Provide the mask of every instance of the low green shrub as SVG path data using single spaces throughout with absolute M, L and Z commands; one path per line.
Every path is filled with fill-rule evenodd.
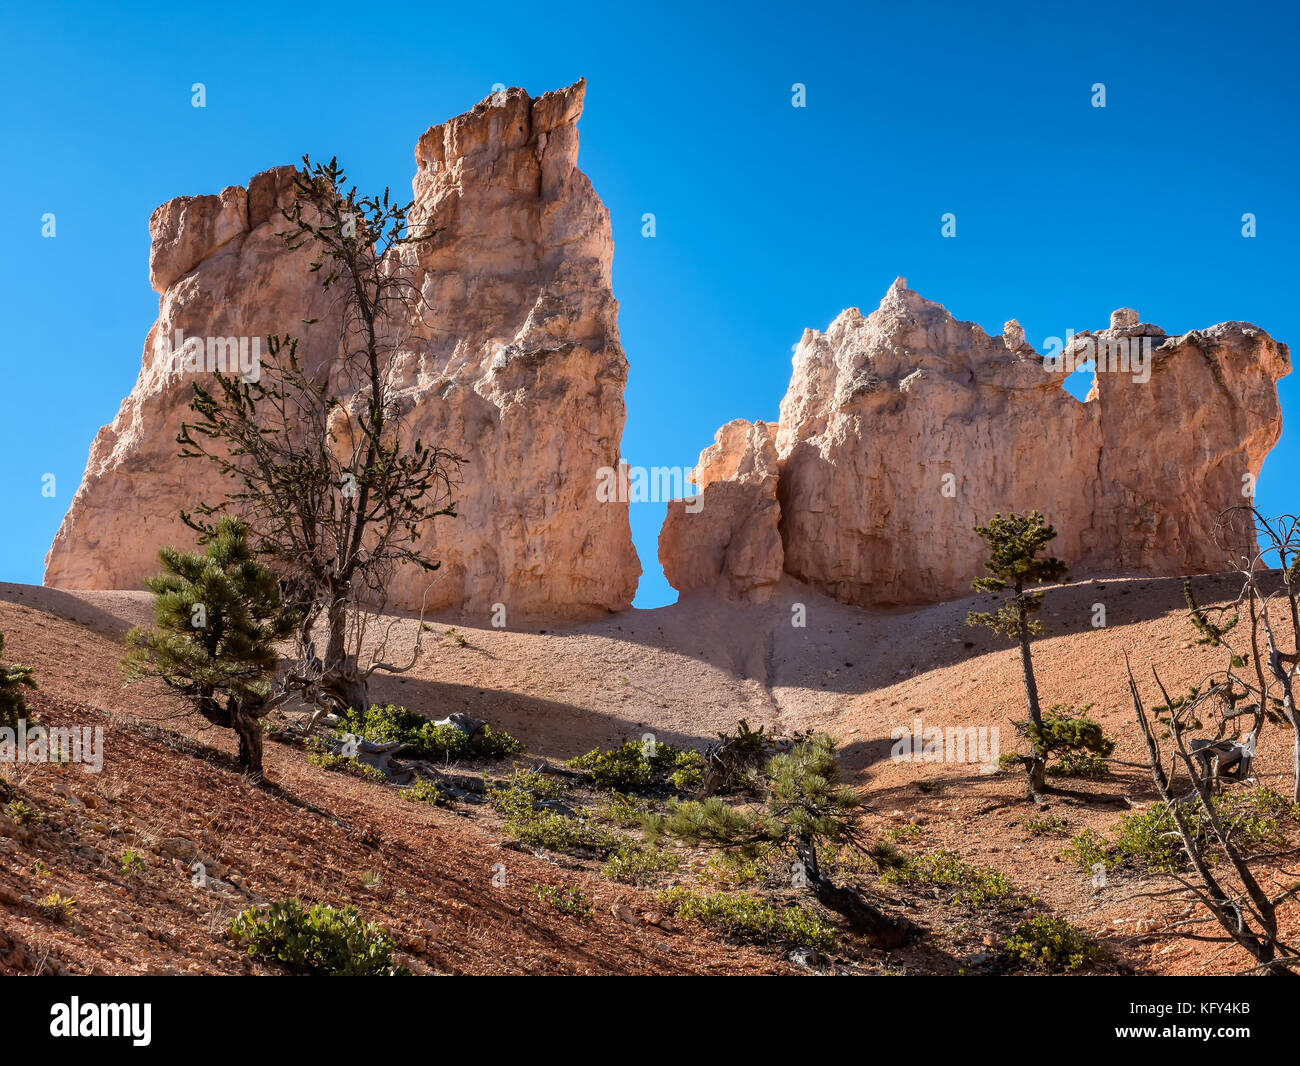
M 1024 823 L 1024 827 L 1031 836 L 1062 836 L 1068 834 L 1067 822 L 1062 816 L 1053 814 L 1045 814 L 1041 816 L 1028 818 Z
M 475 737 L 471 747 L 475 754 L 496 759 L 501 759 L 525 751 L 525 744 L 503 730 L 497 730 L 486 724 L 482 731 Z
M 1248 851 L 1288 847 L 1290 843 L 1289 831 L 1300 825 L 1300 806 L 1270 787 L 1259 787 L 1228 792 L 1217 797 L 1216 810 L 1235 840 Z
M 596 810 L 597 817 L 624 827 L 639 827 L 646 816 L 652 813 L 653 808 L 650 802 L 644 799 L 617 792 L 611 792 L 609 800 Z
M 594 912 L 584 893 L 576 886 L 562 888 L 550 885 L 533 884 L 534 895 L 541 901 L 548 903 L 557 909 L 582 921 L 589 920 Z
M 599 825 L 564 813 L 544 805 L 543 801 L 555 801 L 564 793 L 563 783 L 549 776 L 530 771 L 517 773 L 507 785 L 488 790 L 488 800 L 503 817 L 505 830 L 523 844 L 560 852 L 585 851 L 594 852 L 603 857 L 614 851 L 624 839 Z
M 396 945 L 386 931 L 372 922 L 363 922 L 353 907 L 340 909 L 316 904 L 306 911 L 297 899 L 274 902 L 265 908 L 250 908 L 233 918 L 230 927 L 231 934 L 246 945 L 250 957 L 281 964 L 296 974 L 342 976 L 398 976 L 409 972 L 394 963 L 392 957 Z
M 1166 805 L 1158 802 L 1145 810 L 1124 816 L 1118 823 L 1115 845 L 1121 859 L 1128 859 L 1132 865 L 1149 872 L 1174 873 L 1185 864 L 1186 858 L 1174 818 Z M 1192 809 L 1188 807 L 1188 813 L 1193 815 L 1193 822 L 1198 822 Z
M 1065 751 L 1060 754 L 1058 763 L 1048 765 L 1047 772 L 1055 776 L 1095 780 L 1104 779 L 1110 775 L 1110 765 L 1104 757 L 1084 752 Z
M 950 903 L 976 907 L 995 905 L 1002 909 L 1020 900 L 1010 882 L 999 872 L 965 863 L 956 853 L 941 850 L 907 858 L 903 865 L 883 871 L 881 881 L 903 885 L 929 885 L 950 891 Z
M 1113 845 L 1091 829 L 1076 836 L 1061 854 L 1085 871 L 1102 862 L 1109 868 L 1122 863 L 1142 873 L 1174 873 L 1187 868 L 1188 860 L 1173 814 L 1165 803 L 1156 803 L 1147 808 L 1124 816 L 1115 824 Z M 1292 832 L 1300 822 L 1300 807 L 1269 787 L 1235 790 L 1213 796 L 1211 802 L 1219 820 L 1236 845 L 1246 855 L 1260 850 L 1289 848 Z M 1193 837 L 1212 865 L 1220 859 L 1222 850 L 1199 800 L 1191 799 L 1180 806 Z
M 381 783 L 387 783 L 388 779 L 382 771 L 365 763 L 355 756 L 349 757 L 330 752 L 324 741 L 314 736 L 308 742 L 307 762 L 324 769 L 344 773 Z
M 680 792 L 697 793 L 703 785 L 704 763 L 701 753 L 692 749 L 677 752 L 673 761 L 673 769 L 669 776 L 669 783 Z
M 143 872 L 147 866 L 143 855 L 133 850 L 126 850 L 119 859 L 120 869 L 123 874 L 132 875 Z
M 439 786 L 437 782 L 429 778 L 417 778 L 410 786 L 401 790 L 398 794 L 403 800 L 426 803 L 431 805 L 449 807 L 454 804 L 454 797 Z
M 698 921 L 707 928 L 742 941 L 811 947 L 824 953 L 835 948 L 835 929 L 809 909 L 795 905 L 779 907 L 762 898 L 742 892 L 732 893 L 700 894 L 681 885 L 659 893 L 656 898 L 665 909 L 682 919 Z
M 343 714 L 336 728 L 339 734 L 350 733 L 377 744 L 399 742 L 407 746 L 414 757 L 441 762 L 451 762 L 470 757 L 502 758 L 525 750 L 523 743 L 505 732 L 486 726 L 472 739 L 462 730 L 450 722 L 440 725 L 401 706 L 375 704 L 364 710 L 350 709 Z
M 1102 948 L 1079 929 L 1063 918 L 1055 916 L 1037 916 L 1022 921 L 1012 935 L 1005 942 L 1005 949 L 1025 964 L 1052 972 L 1072 972 L 1091 967 L 1103 956 Z
M 740 886 L 754 884 L 768 880 L 773 872 L 772 856 L 766 853 L 758 858 L 748 858 L 734 851 L 725 851 L 709 857 L 697 871 L 697 879 L 703 884 L 724 884 Z
M 889 840 L 881 840 L 872 843 L 867 850 L 868 856 L 877 869 L 881 870 L 900 867 L 906 864 L 908 857 Z
M 654 787 L 669 784 L 680 791 L 698 790 L 703 778 L 703 757 L 697 751 L 680 749 L 668 744 L 643 742 L 629 740 L 613 749 L 603 750 L 596 748 L 569 761 L 571 767 L 588 772 L 597 787 L 626 793 L 646 791 Z
M 676 871 L 680 865 L 678 857 L 671 852 L 630 841 L 618 846 L 609 857 L 602 868 L 602 875 L 617 882 L 635 885 L 645 885 L 654 881 L 659 874 Z
M 1119 857 L 1102 835 L 1091 829 L 1085 829 L 1073 837 L 1061 850 L 1061 856 L 1084 872 L 1092 872 L 1098 864 L 1108 869 L 1119 863 Z

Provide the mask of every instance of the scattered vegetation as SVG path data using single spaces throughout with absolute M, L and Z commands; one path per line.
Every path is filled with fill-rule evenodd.
M 308 752 L 306 757 L 309 762 L 324 769 L 345 773 L 386 785 L 388 778 L 381 770 L 367 764 L 357 757 L 331 752 L 325 742 L 314 736 L 308 742 Z
M 1032 836 L 1040 837 L 1049 836 L 1063 836 L 1068 834 L 1068 829 L 1066 821 L 1062 816 L 1054 814 L 1045 814 L 1043 815 L 1029 818 L 1023 823 L 1026 831 Z
M 486 757 L 499 759 L 524 751 L 524 744 L 504 731 L 497 731 L 486 725 L 472 737 L 454 723 L 438 724 L 403 707 L 391 705 L 372 705 L 364 710 L 347 709 L 341 713 L 337 731 L 340 735 L 350 733 L 375 743 L 400 742 L 412 757 L 446 763 L 474 757 Z
M 25 691 L 36 689 L 36 684 L 32 676 L 32 669 L 18 664 L 7 666 L 0 664 L 0 728 L 16 728 L 18 721 L 32 717 L 32 710 L 25 702 Z M 4 634 L 0 632 L 0 656 L 4 649 Z
M 742 941 L 808 947 L 825 952 L 833 950 L 836 942 L 834 929 L 809 909 L 797 905 L 777 906 L 766 900 L 744 892 L 701 894 L 681 885 L 659 893 L 655 898 L 668 911 L 683 919 L 698 921 L 707 928 Z
M 668 785 L 680 791 L 695 791 L 703 780 L 703 759 L 698 751 L 680 749 L 668 744 L 649 741 L 640 742 L 628 740 L 616 748 L 602 751 L 599 747 L 569 761 L 569 765 L 575 769 L 587 771 L 596 787 L 627 793 L 645 792 L 653 788 Z
M 756 810 L 731 806 L 716 797 L 672 804 L 667 815 L 650 815 L 644 823 L 647 841 L 653 844 L 666 835 L 693 845 L 733 851 L 745 858 L 785 851 L 800 864 L 800 880 L 824 906 L 844 916 L 854 928 L 878 947 L 896 947 L 907 937 L 908 923 L 888 916 L 864 900 L 855 890 L 834 884 L 823 871 L 819 854 L 849 845 L 862 849 L 854 824 L 859 803 L 855 792 L 839 782 L 839 766 L 832 737 L 822 734 L 795 745 L 789 753 L 776 755 L 768 762 L 757 782 L 762 788 L 764 804 Z
M 617 882 L 641 886 L 652 883 L 661 874 L 676 871 L 680 865 L 678 857 L 669 851 L 629 841 L 619 845 L 605 862 L 601 873 L 607 878 Z
M 45 917 L 54 922 L 62 924 L 70 920 L 76 912 L 77 904 L 76 899 L 53 892 L 37 900 L 38 909 Z
M 1076 835 L 1061 853 L 1082 870 L 1092 870 L 1098 863 L 1110 868 L 1122 865 L 1144 874 L 1173 874 L 1188 869 L 1190 862 L 1171 805 L 1162 802 L 1124 816 L 1115 824 L 1113 844 L 1091 829 Z M 1290 846 L 1290 832 L 1300 825 L 1300 808 L 1274 789 L 1264 787 L 1217 794 L 1210 798 L 1210 807 L 1236 849 L 1246 856 L 1265 850 L 1281 850 Z M 1178 804 L 1195 845 L 1211 866 L 1219 862 L 1224 853 L 1208 814 L 1194 800 Z
M 551 885 L 533 884 L 533 892 L 540 901 L 550 904 L 558 910 L 581 921 L 588 921 L 595 912 L 584 893 L 576 885 L 563 888 Z
M 619 836 L 598 825 L 570 814 L 560 801 L 565 786 L 557 780 L 533 771 L 518 772 L 507 785 L 488 790 L 488 798 L 492 805 L 503 817 L 505 831 L 525 845 L 560 852 L 593 852 L 602 858 L 613 852 L 623 840 Z
M 711 857 L 696 870 L 696 879 L 703 884 L 724 884 L 734 886 L 754 885 L 770 880 L 777 871 L 768 854 L 761 853 L 757 858 L 746 858 L 733 851 L 725 851 Z
M 231 934 L 246 946 L 250 957 L 281 964 L 295 974 L 341 976 L 403 976 L 408 971 L 392 962 L 395 943 L 384 929 L 371 922 L 363 922 L 353 907 L 339 909 L 317 904 L 305 910 L 297 899 L 274 902 L 265 908 L 249 908 L 234 918 L 230 926 Z
M 417 778 L 410 786 L 401 790 L 399 794 L 402 799 L 413 802 L 421 802 L 436 806 L 450 807 L 454 805 L 454 797 L 449 793 L 443 790 L 432 778 Z
M 946 891 L 950 903 L 980 908 L 994 906 L 1003 909 L 1028 901 L 1019 895 L 1004 875 L 994 870 L 965 863 L 958 855 L 950 851 L 940 850 L 908 858 L 901 866 L 887 870 L 881 876 L 882 881 L 899 885 L 932 886 Z
M 1102 948 L 1079 929 L 1062 917 L 1041 915 L 1025 919 L 1005 942 L 1005 949 L 1027 966 L 1043 969 L 1054 973 L 1075 971 L 1089 968 L 1103 956 Z
M 609 799 L 596 810 L 596 817 L 624 827 L 640 827 L 645 817 L 654 810 L 652 804 L 646 799 L 614 791 L 610 793 Z
M 1147 749 L 1147 765 L 1192 869 L 1188 875 L 1174 874 L 1179 890 L 1189 892 L 1205 912 L 1180 926 L 1180 934 L 1203 943 L 1236 944 L 1253 962 L 1251 973 L 1294 976 L 1300 947 L 1279 917 L 1278 908 L 1296 898 L 1295 885 L 1274 896 L 1277 857 L 1258 845 L 1273 836 L 1276 814 L 1257 809 L 1241 818 L 1224 815 L 1219 805 L 1227 782 L 1245 782 L 1265 724 L 1285 720 L 1293 731 L 1292 803 L 1300 803 L 1300 710 L 1296 704 L 1295 684 L 1300 667 L 1300 518 L 1291 514 L 1268 520 L 1250 503 L 1225 509 L 1215 517 L 1213 539 L 1241 583 L 1231 606 L 1201 609 L 1188 582 L 1183 591 L 1201 644 L 1227 651 L 1227 666 L 1208 675 L 1187 699 L 1173 700 L 1154 668 L 1153 675 L 1163 701 L 1162 708 L 1148 713 L 1130 666 L 1126 663 L 1133 710 Z M 1266 594 L 1260 586 L 1270 572 L 1280 572 L 1281 584 Z M 1185 800 L 1178 779 L 1184 771 L 1193 790 Z M 1242 619 L 1250 621 L 1243 637 L 1228 639 Z M 1169 767 L 1160 740 L 1169 739 Z M 1192 736 L 1207 726 L 1214 728 L 1213 735 Z M 1162 738 L 1155 731 L 1160 723 L 1167 728 Z
M 1060 755 L 1058 763 L 1048 767 L 1048 773 L 1056 776 L 1082 779 L 1099 780 L 1108 777 L 1110 773 L 1110 766 L 1107 760 L 1099 755 L 1084 753 L 1065 752 Z
M 1084 872 L 1091 872 L 1099 865 L 1108 870 L 1118 862 L 1118 857 L 1111 849 L 1104 837 L 1093 829 L 1085 829 L 1071 839 L 1061 850 L 1061 856 Z
M 135 875 L 143 872 L 146 868 L 146 863 L 142 854 L 133 850 L 127 850 L 120 856 L 119 863 L 121 872 L 126 875 Z

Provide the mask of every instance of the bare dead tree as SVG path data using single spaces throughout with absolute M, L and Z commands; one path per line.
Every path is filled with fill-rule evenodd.
M 296 662 L 283 681 L 281 697 L 293 691 L 320 708 L 365 707 L 368 679 L 375 671 L 402 672 L 418 658 L 423 611 L 411 654 L 398 663 L 389 657 L 390 621 L 375 643 L 369 631 L 388 605 L 387 588 L 398 569 L 411 566 L 430 574 L 440 565 L 424 552 L 420 541 L 431 519 L 455 516 L 453 493 L 464 457 L 414 438 L 407 421 L 414 404 L 394 387 L 395 357 L 425 304 L 401 260 L 404 246 L 430 238 L 436 230 L 407 223 L 412 204 L 393 204 L 386 189 L 381 197 L 359 196 L 336 161 L 313 165 L 305 155 L 282 236 L 290 249 L 307 248 L 324 290 L 333 294 L 341 333 L 336 364 L 312 369 L 300 364 L 294 336 L 268 337 L 268 357 L 256 381 L 215 373 L 212 388 L 194 385 L 193 419 L 177 435 L 184 457 L 206 458 L 235 484 L 221 500 L 181 514 L 186 523 L 206 537 L 219 513 L 234 511 L 251 527 L 255 546 L 273 564 L 288 598 L 300 611 Z M 312 633 L 323 617 L 327 635 L 324 656 L 318 655 Z
M 1241 838 L 1238 824 L 1221 804 L 1216 804 L 1213 778 L 1189 738 L 1193 731 L 1205 728 L 1202 718 L 1216 717 L 1224 696 L 1214 686 L 1189 698 L 1172 699 L 1153 669 L 1153 674 L 1165 701 L 1170 748 L 1167 768 L 1156 731 L 1157 716 L 1148 713 L 1126 659 L 1130 692 L 1137 721 L 1147 746 L 1149 764 L 1157 792 L 1174 823 L 1191 872 L 1171 872 L 1164 875 L 1176 882 L 1172 889 L 1143 894 L 1155 898 L 1181 896 L 1201 905 L 1206 914 L 1189 916 L 1161 930 L 1160 934 L 1196 941 L 1239 945 L 1255 960 L 1250 973 L 1270 975 L 1294 975 L 1294 968 L 1300 965 L 1300 947 L 1279 934 L 1278 909 L 1297 896 L 1298 883 L 1268 891 L 1260 881 L 1278 870 L 1281 861 L 1296 854 L 1300 849 L 1251 853 Z M 1180 794 L 1180 772 L 1186 774 L 1189 790 Z
M 1225 509 L 1216 520 L 1213 537 L 1242 583 L 1233 605 L 1221 607 L 1200 607 L 1189 581 L 1183 586 L 1193 622 L 1201 633 L 1200 643 L 1227 650 L 1227 666 L 1207 679 L 1211 687 L 1238 700 L 1249 696 L 1260 711 L 1255 740 L 1268 719 L 1290 723 L 1293 733 L 1293 801 L 1300 802 L 1300 725 L 1297 720 L 1295 689 L 1300 666 L 1297 642 L 1300 638 L 1300 518 L 1291 515 L 1268 520 L 1251 505 Z M 1271 578 L 1271 571 L 1280 571 L 1280 582 Z

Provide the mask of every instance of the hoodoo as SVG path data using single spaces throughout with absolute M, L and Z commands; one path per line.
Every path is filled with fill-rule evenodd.
M 627 370 L 611 286 L 612 243 L 608 212 L 576 164 L 585 83 L 533 98 L 517 87 L 494 94 L 467 113 L 423 133 L 416 147 L 413 218 L 432 216 L 441 230 L 405 261 L 429 306 L 403 340 L 393 371 L 415 435 L 468 457 L 455 497 L 460 518 L 432 522 L 421 545 L 443 563 L 429 587 L 429 608 L 485 612 L 503 602 L 513 617 L 582 618 L 629 607 L 641 571 L 631 540 L 626 503 L 598 501 L 594 489 L 599 469 L 618 465 Z M 135 588 L 155 569 L 158 546 L 194 542 L 178 511 L 219 497 L 225 487 L 201 460 L 179 458 L 176 439 L 195 380 L 167 355 L 171 337 L 230 340 L 294 332 L 307 365 L 326 369 L 337 358 L 338 326 L 305 250 L 290 251 L 277 234 L 286 227 L 280 213 L 292 200 L 293 168 L 285 165 L 215 195 L 183 197 L 160 206 L 151 219 L 150 279 L 161 300 L 136 385 L 93 444 L 83 482 L 47 556 L 45 584 L 63 588 Z M 430 577 L 414 570 L 395 575 L 389 591 L 393 607 L 417 609 Z
M 690 514 L 681 502 L 671 503 L 658 547 L 668 580 L 681 592 L 706 587 L 760 600 L 785 572 L 853 605 L 917 604 L 966 595 L 982 554 L 973 527 L 998 511 L 1040 509 L 1060 533 L 1053 551 L 1071 562 L 1074 575 L 1106 571 L 1163 576 L 1222 570 L 1226 562 L 1212 535 L 1219 511 L 1242 502 L 1282 429 L 1276 382 L 1290 371 L 1289 349 L 1252 324 L 1230 321 L 1174 337 L 1122 307 L 1105 330 L 1072 335 L 1046 357 L 1034 351 L 1013 319 L 996 338 L 908 289 L 899 277 L 872 314 L 844 310 L 824 333 L 807 329 L 797 347 L 778 426 L 732 421 L 702 455 L 694 477 L 705 498 Z M 1099 366 L 1091 395 L 1081 403 L 1063 389 L 1064 369 L 1090 360 Z

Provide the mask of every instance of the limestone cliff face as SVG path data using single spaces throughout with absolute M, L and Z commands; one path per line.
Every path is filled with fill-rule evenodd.
M 762 562 L 746 551 L 742 576 L 775 566 L 850 604 L 873 605 L 920 603 L 963 595 L 980 571 L 981 543 L 971 529 L 997 511 L 1041 509 L 1060 533 L 1052 548 L 1077 574 L 1110 569 L 1165 576 L 1223 568 L 1210 532 L 1217 511 L 1242 502 L 1243 477 L 1254 477 L 1282 431 L 1275 382 L 1289 371 L 1288 348 L 1250 324 L 1229 322 L 1174 338 L 1125 309 L 1115 313 L 1110 329 L 1075 336 L 1060 354 L 1073 360 L 1098 352 L 1105 366 L 1087 403 L 1080 403 L 1062 389 L 1063 375 L 1026 343 L 1014 320 L 995 338 L 909 290 L 900 278 L 871 315 L 847 309 L 823 333 L 807 330 L 798 346 L 775 440 L 777 507 L 762 512 L 767 529 L 756 530 L 752 507 L 737 525 L 733 505 L 710 512 L 708 493 L 699 514 L 684 516 L 674 504 L 659 547 L 668 578 L 680 591 L 712 584 L 738 593 L 729 565 L 713 546 L 730 542 L 742 528 L 746 543 L 761 542 L 776 526 L 781 546 Z M 718 435 L 742 435 L 734 422 Z M 745 477 L 723 478 L 743 487 Z
M 581 618 L 630 605 L 640 569 L 631 541 L 626 504 L 597 502 L 598 471 L 619 464 L 627 364 L 619 339 L 611 282 L 612 242 L 607 211 L 576 164 L 584 84 L 532 99 L 520 88 L 493 95 L 465 114 L 428 130 L 417 142 L 413 221 L 433 217 L 441 230 L 433 240 L 402 251 L 429 305 L 420 319 L 405 325 L 393 377 L 416 436 L 467 456 L 456 498 L 459 517 L 434 521 L 423 542 L 442 563 L 428 596 L 430 608 L 480 612 L 504 602 L 508 617 Z M 194 541 L 176 513 L 223 490 L 202 461 L 178 459 L 175 439 L 191 393 L 191 377 L 180 373 L 156 342 L 180 329 L 186 337 L 261 337 L 293 331 L 309 366 L 327 366 L 338 358 L 338 327 L 304 251 L 289 251 L 276 233 L 286 227 L 278 211 L 291 201 L 293 167 L 280 167 L 217 196 L 184 197 L 159 207 L 151 220 L 150 281 L 161 296 L 159 317 L 146 341 L 141 374 L 114 421 L 97 435 L 81 487 L 47 557 L 46 584 L 68 588 L 134 588 L 155 569 L 159 545 Z M 389 591 L 395 607 L 417 608 L 429 579 L 411 571 L 395 575 Z
M 777 500 L 778 466 L 773 425 L 736 420 L 718 430 L 714 444 L 703 452 L 690 480 L 700 488 L 699 496 L 670 502 L 659 540 L 659 556 L 669 583 L 679 590 L 716 587 L 735 595 L 760 602 L 767 598 L 782 575 L 783 549 L 778 527 L 780 510 Z

